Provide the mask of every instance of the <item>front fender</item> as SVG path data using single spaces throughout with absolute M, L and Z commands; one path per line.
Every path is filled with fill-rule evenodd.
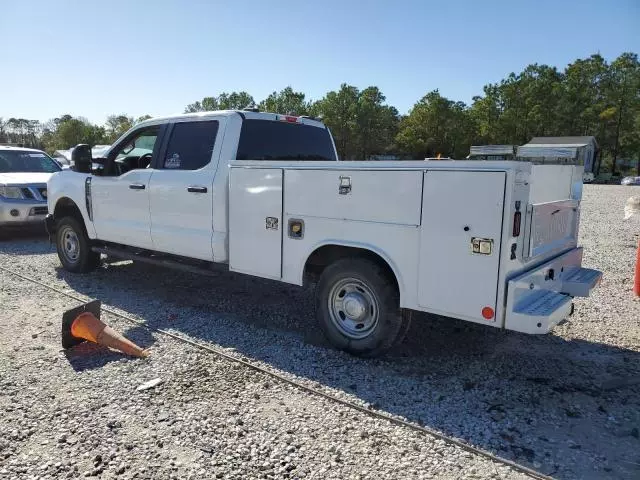
M 82 215 L 83 219 L 89 238 L 96 239 L 96 234 L 94 226 L 88 215 L 86 204 L 85 189 L 86 178 L 91 177 L 91 174 L 82 173 L 71 170 L 63 170 L 52 175 L 47 183 L 48 205 L 48 210 L 50 214 L 55 215 L 55 209 L 59 202 L 69 200 L 77 206 Z

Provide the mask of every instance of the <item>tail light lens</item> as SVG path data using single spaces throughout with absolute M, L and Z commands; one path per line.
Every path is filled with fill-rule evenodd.
M 512 233 L 513 237 L 517 237 L 520 235 L 521 229 L 521 212 L 517 211 L 514 214 L 513 226 L 513 230 Z

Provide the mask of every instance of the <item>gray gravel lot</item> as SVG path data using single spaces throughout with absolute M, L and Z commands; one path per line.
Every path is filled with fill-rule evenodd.
M 106 265 L 89 275 L 73 275 L 61 270 L 54 250 L 43 237 L 24 235 L 0 239 L 0 264 L 48 283 L 93 298 L 156 327 L 169 329 L 248 359 L 327 392 L 437 430 L 557 478 L 640 478 L 640 385 L 634 382 L 640 378 L 640 301 L 631 294 L 638 224 L 621 222 L 624 203 L 637 189 L 614 186 L 585 186 L 580 240 L 585 249 L 585 265 L 604 270 L 605 280 L 592 297 L 576 301 L 576 316 L 547 336 L 527 336 L 447 319 L 421 316 L 415 320 L 406 342 L 382 360 L 361 360 L 327 348 L 314 325 L 312 290 L 226 273 L 208 278 L 126 262 Z M 105 320 L 153 352 L 148 360 L 134 360 L 85 344 L 67 352 L 60 352 L 60 315 L 75 303 L 11 275 L 0 278 L 0 478 L 74 478 L 85 474 L 109 478 L 425 478 L 523 478 L 505 467 L 429 437 L 318 398 L 164 336 L 156 335 L 107 314 Z M 154 389 L 136 393 L 136 386 L 158 376 L 164 383 Z

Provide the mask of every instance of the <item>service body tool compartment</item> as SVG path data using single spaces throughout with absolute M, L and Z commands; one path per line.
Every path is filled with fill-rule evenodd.
M 282 188 L 283 170 L 274 168 L 231 168 L 229 179 L 229 270 L 274 279 L 281 279 L 282 239 Z
M 295 203 L 287 204 L 287 214 L 294 216 L 305 216 L 406 225 L 419 225 L 422 188 L 422 171 L 356 170 L 303 170 L 287 169 L 285 176 L 285 191 L 288 198 L 295 199 Z
M 419 305 L 428 311 L 482 323 L 496 323 L 495 315 L 497 299 L 498 276 L 503 218 L 506 173 L 498 171 L 459 171 L 429 170 L 424 175 L 424 185 L 419 267 L 418 298 Z

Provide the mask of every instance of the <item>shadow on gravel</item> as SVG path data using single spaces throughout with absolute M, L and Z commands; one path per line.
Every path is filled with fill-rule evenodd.
M 65 351 L 65 356 L 74 370 L 78 372 L 100 368 L 111 362 L 118 361 L 124 358 L 130 358 L 122 354 L 108 349 L 108 348 L 91 343 L 81 343 L 68 350 Z
M 9 228 L 3 227 L 0 228 L 0 253 L 16 255 L 31 255 L 48 254 L 54 252 L 55 248 L 49 243 L 47 234 L 42 224 L 37 226 L 30 226 L 19 228 L 13 227 Z
M 608 345 L 552 336 L 528 336 L 448 319 L 417 315 L 404 344 L 382 359 L 360 359 L 326 348 L 315 325 L 312 290 L 226 272 L 210 278 L 127 262 L 107 265 L 86 276 L 74 275 L 59 269 L 57 275 L 77 291 L 143 318 L 152 327 L 175 330 L 201 341 L 209 342 L 359 399 L 376 409 L 404 417 L 558 478 L 640 478 L 640 448 L 640 389 L 632 381 L 640 376 L 640 353 Z M 582 328 L 578 321 L 567 328 Z
M 124 336 L 139 346 L 144 349 L 148 349 L 155 343 L 155 339 L 152 333 L 146 328 L 142 326 L 134 326 L 121 332 Z

